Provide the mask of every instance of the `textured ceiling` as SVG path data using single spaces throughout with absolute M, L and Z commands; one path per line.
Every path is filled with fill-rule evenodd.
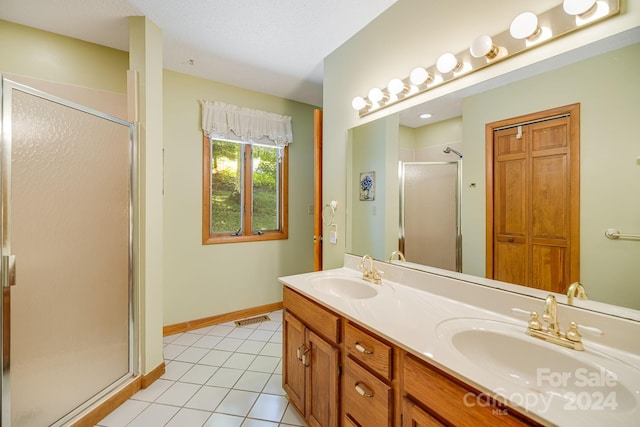
M 128 16 L 146 16 L 164 31 L 164 68 L 318 106 L 322 106 L 322 62 L 324 58 L 396 1 L 394 0 L 121 0 L 0 0 L 0 19 L 123 50 L 128 50 Z

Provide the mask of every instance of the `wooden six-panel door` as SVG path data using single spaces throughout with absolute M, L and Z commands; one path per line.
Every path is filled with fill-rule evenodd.
M 515 124 L 510 125 L 503 122 L 491 124 L 491 139 L 488 143 L 487 164 L 488 191 L 487 240 L 487 276 L 494 279 L 550 291 L 564 293 L 568 284 L 579 279 L 579 137 L 578 133 L 579 105 L 565 107 L 514 119 Z

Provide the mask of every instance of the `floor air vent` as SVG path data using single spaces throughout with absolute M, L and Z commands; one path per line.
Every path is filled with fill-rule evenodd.
M 252 324 L 270 320 L 270 319 L 268 315 L 262 315 L 260 316 L 259 316 L 243 319 L 236 321 L 235 322 L 236 326 L 246 326 Z

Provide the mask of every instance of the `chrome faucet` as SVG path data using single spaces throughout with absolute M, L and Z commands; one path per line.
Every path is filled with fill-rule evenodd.
M 376 284 L 381 284 L 382 282 L 381 275 L 382 277 L 383 272 L 375 268 L 373 258 L 369 255 L 364 255 L 359 265 L 359 269 L 363 271 L 362 279 L 370 282 Z M 369 267 L 366 266 L 366 261 L 369 261 Z
M 573 305 L 573 298 L 576 297 L 582 300 L 586 300 L 588 297 L 585 290 L 584 286 L 579 282 L 574 282 L 568 287 L 567 294 L 568 301 L 567 301 L 569 305 Z

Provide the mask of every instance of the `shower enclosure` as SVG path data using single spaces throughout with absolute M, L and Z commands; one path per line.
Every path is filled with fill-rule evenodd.
M 15 427 L 63 425 L 130 379 L 135 371 L 132 292 L 133 202 L 134 128 L 132 124 L 2 78 L 1 208 L 2 218 L 1 240 L 2 272 L 2 425 Z
M 407 261 L 454 271 L 462 271 L 460 222 L 460 204 L 461 160 L 453 162 L 400 162 L 400 237 L 399 247 Z

